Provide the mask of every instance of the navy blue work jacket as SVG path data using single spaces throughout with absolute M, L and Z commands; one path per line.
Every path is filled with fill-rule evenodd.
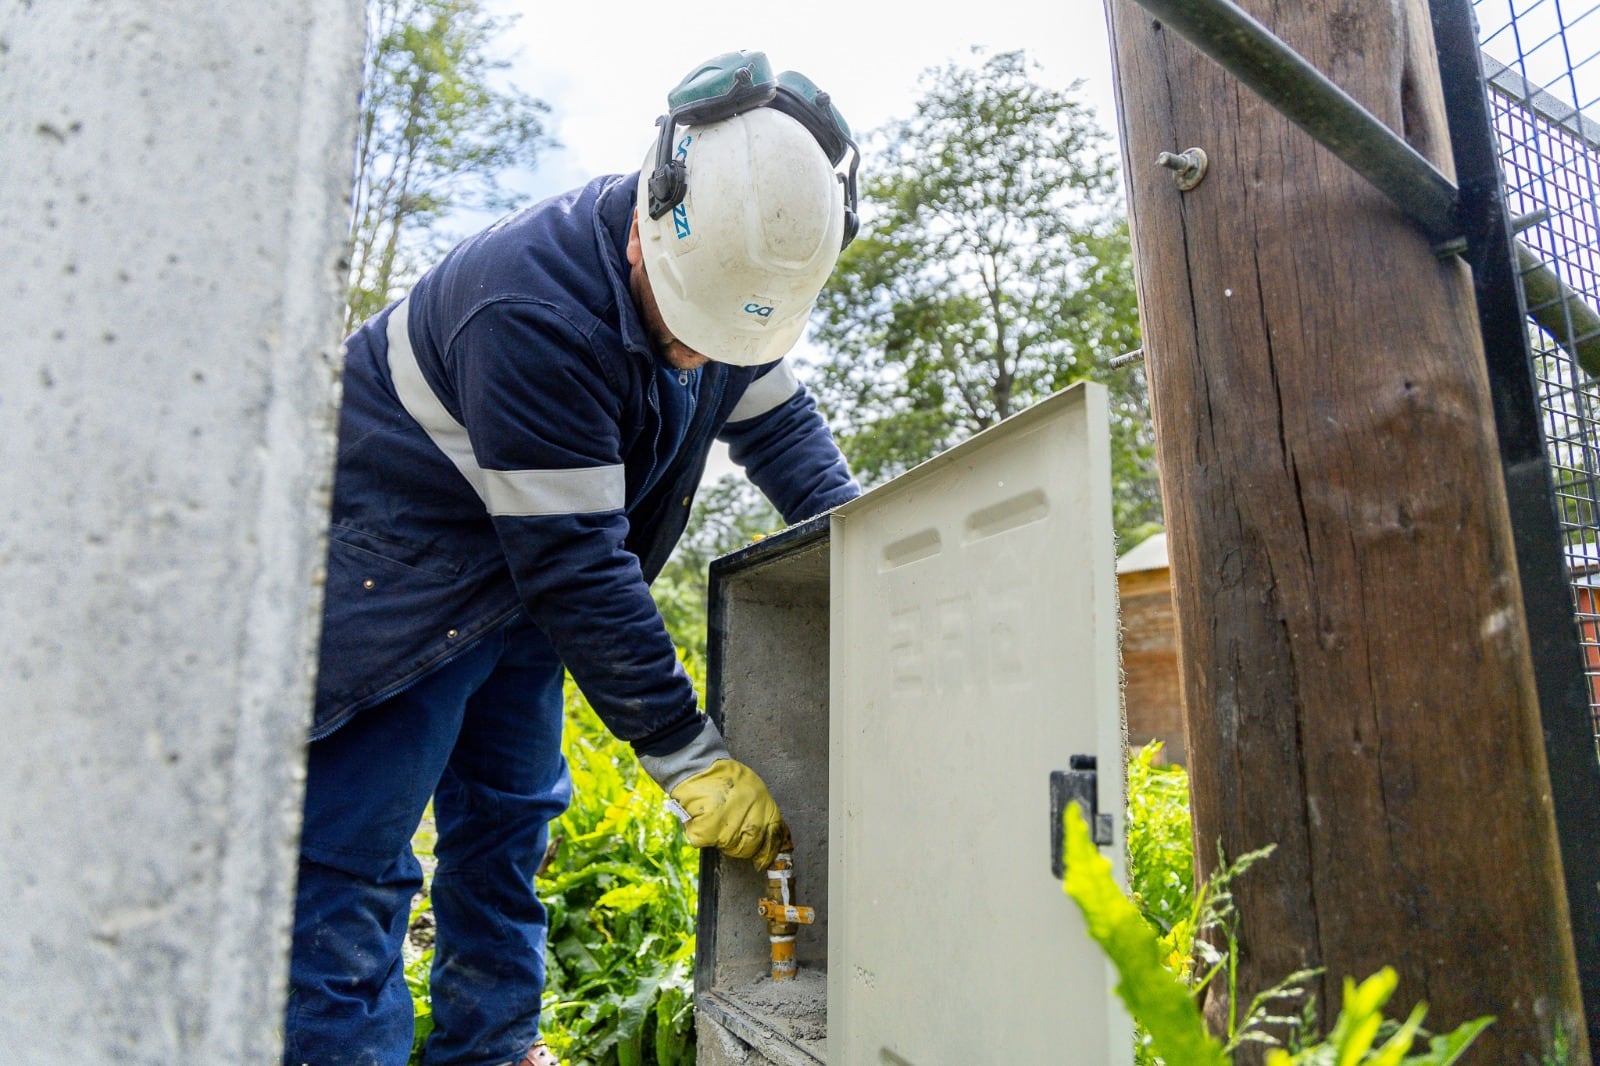
M 630 295 L 625 254 L 638 176 L 608 176 L 512 215 L 455 248 L 400 301 L 364 324 L 347 342 L 313 737 L 326 736 L 360 711 L 403 689 L 524 609 L 537 622 L 610 730 L 645 755 L 671 755 L 702 728 L 696 698 L 647 589 L 681 534 L 714 436 L 728 441 L 731 457 L 791 523 L 821 512 L 860 494 L 829 431 L 784 361 L 750 368 L 713 363 L 680 373 L 654 355 Z

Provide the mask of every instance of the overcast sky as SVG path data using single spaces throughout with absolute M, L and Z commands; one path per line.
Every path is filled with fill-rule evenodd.
M 1022 49 L 1041 64 L 1040 81 L 1060 88 L 1083 77 L 1084 93 L 1108 131 L 1114 126 L 1104 12 L 1100 0 L 983 0 L 973 3 L 925 6 L 898 0 L 791 0 L 785 3 L 734 3 L 729 0 L 693 0 L 687 3 L 609 2 L 530 5 L 488 0 L 494 13 L 524 12 L 505 44 L 514 64 L 508 76 L 520 88 L 550 103 L 552 131 L 564 147 L 548 154 L 524 188 L 539 195 L 562 191 L 597 174 L 637 169 L 653 139 L 653 120 L 665 110 L 665 93 L 702 60 L 725 51 L 764 50 L 776 70 L 796 69 L 827 90 L 857 133 L 911 114 L 919 73 L 952 60 L 969 61 L 971 46 L 984 45 L 995 51 Z

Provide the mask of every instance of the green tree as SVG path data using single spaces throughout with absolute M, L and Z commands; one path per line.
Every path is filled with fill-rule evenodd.
M 743 474 L 728 474 L 699 491 L 687 528 L 665 567 L 652 586 L 652 593 L 675 643 L 691 657 L 703 663 L 706 654 L 709 563 L 717 557 L 737 549 L 766 534 L 784 527 L 783 519 L 761 493 Z
M 346 321 L 347 331 L 386 303 L 413 280 L 446 239 L 452 213 L 468 210 L 500 212 L 514 208 L 521 200 L 501 186 L 501 174 L 515 167 L 532 168 L 542 150 L 553 145 L 543 126 L 548 105 L 511 87 L 495 86 L 495 74 L 509 64 L 491 54 L 492 45 L 513 20 L 488 16 L 481 0 L 369 0 L 361 116 L 356 153 L 351 236 L 351 262 Z
M 831 357 L 816 363 L 810 381 L 859 477 L 870 484 L 892 476 L 1079 379 L 1099 380 L 1111 387 L 1118 530 L 1135 536 L 1161 517 L 1142 366 L 1111 370 L 1110 359 L 1139 345 L 1129 242 L 1107 139 L 1073 89 L 1060 92 L 1035 83 L 1023 52 L 990 55 L 971 67 L 955 64 L 923 74 L 924 94 L 913 115 L 869 136 L 862 185 L 863 234 L 846 250 L 818 305 L 816 339 Z

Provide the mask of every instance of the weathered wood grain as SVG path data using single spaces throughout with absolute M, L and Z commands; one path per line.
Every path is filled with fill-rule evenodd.
M 1558 1027 L 1582 1041 L 1581 1016 L 1535 694 L 1470 280 L 1458 260 L 1441 261 L 1393 207 L 1346 167 L 1131 0 L 1108 0 L 1140 302 L 1169 531 L 1198 843 L 1203 870 L 1213 868 L 1219 839 L 1229 856 L 1272 843 L 1278 851 L 1239 884 L 1245 1000 L 1298 968 L 1320 966 L 1323 1018 L 1337 1009 L 1340 981 L 1393 964 L 1402 976 L 1395 1007 L 1426 999 L 1436 1032 L 1490 1012 L 1499 1018 L 1469 1061 L 1535 1064 Z M 1425 0 L 1245 1 L 1245 7 L 1446 172 L 1451 164 Z M 1194 146 L 1207 151 L 1210 171 L 1198 188 L 1182 193 L 1154 158 Z

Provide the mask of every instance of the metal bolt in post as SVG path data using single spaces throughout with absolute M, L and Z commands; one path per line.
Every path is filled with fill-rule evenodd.
M 1200 147 L 1193 147 L 1180 154 L 1165 152 L 1159 154 L 1156 161 L 1158 165 L 1174 171 L 1176 185 L 1182 191 L 1187 191 L 1196 187 L 1204 178 L 1209 163 L 1206 154 Z
M 1513 233 L 1519 234 L 1527 230 L 1543 224 L 1551 218 L 1551 212 L 1549 207 L 1514 217 L 1511 223 Z

